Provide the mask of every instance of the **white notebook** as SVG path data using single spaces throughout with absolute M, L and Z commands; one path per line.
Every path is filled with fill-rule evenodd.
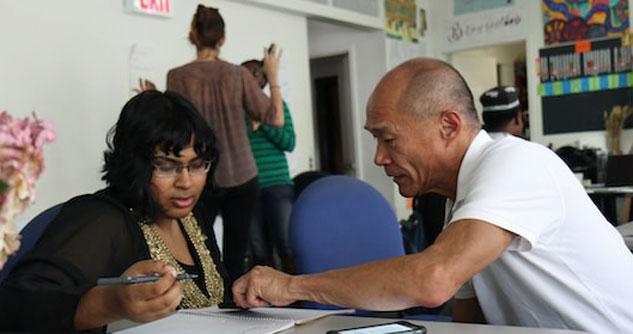
M 257 308 L 248 310 L 220 309 L 215 307 L 208 308 L 180 310 L 174 314 L 159 320 L 123 330 L 114 333 L 132 334 L 149 333 L 180 333 L 184 334 L 205 333 L 265 334 L 275 333 L 333 314 L 353 313 L 352 309 L 334 310 L 325 310 L 282 308 Z

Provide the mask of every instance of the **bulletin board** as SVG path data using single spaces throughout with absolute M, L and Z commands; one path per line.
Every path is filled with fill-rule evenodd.
M 622 43 L 622 38 L 595 40 L 585 40 L 561 46 L 539 49 L 539 69 L 540 83 L 537 91 L 542 97 L 543 127 L 544 134 L 550 134 L 604 130 L 604 111 L 610 112 L 614 105 L 633 105 L 633 47 L 627 43 Z M 624 128 L 633 128 L 633 120 L 629 119 Z
M 566 95 L 543 98 L 542 106 L 543 110 L 543 134 L 551 134 L 590 131 L 599 131 L 605 129 L 603 116 L 605 111 L 611 111 L 612 105 L 633 105 L 633 88 L 607 90 L 596 93 L 583 93 L 571 95 Z M 624 128 L 633 128 L 633 118 L 629 118 Z

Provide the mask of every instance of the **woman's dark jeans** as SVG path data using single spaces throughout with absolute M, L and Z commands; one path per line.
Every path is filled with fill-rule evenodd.
M 260 189 L 253 217 L 253 223 L 251 227 L 251 243 L 253 256 L 256 263 L 263 259 L 271 260 L 275 251 L 283 263 L 284 259 L 292 259 L 292 251 L 289 240 L 289 226 L 294 196 L 294 189 L 292 185 L 285 184 L 283 185 L 275 185 Z

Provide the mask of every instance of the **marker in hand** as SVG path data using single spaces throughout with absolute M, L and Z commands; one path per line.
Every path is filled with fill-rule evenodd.
M 162 276 L 159 274 L 152 274 L 154 275 L 140 276 L 114 277 L 109 277 L 101 278 L 97 279 L 97 285 L 124 285 L 145 283 L 158 281 Z M 181 273 L 176 276 L 176 280 L 194 279 L 198 277 L 198 275 L 194 274 Z

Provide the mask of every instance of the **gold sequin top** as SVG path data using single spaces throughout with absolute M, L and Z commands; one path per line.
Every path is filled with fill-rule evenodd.
M 200 261 L 201 267 L 207 294 L 203 293 L 193 280 L 182 280 L 183 298 L 178 308 L 199 308 L 217 305 L 223 301 L 224 291 L 224 282 L 217 269 L 209 250 L 206 246 L 205 241 L 207 238 L 202 232 L 193 214 L 191 213 L 186 217 L 179 220 L 182 225 L 186 235 L 193 245 L 197 256 Z M 182 267 L 172 254 L 160 236 L 156 227 L 152 224 L 143 221 L 139 223 L 144 235 L 152 259 L 160 261 L 173 267 L 179 272 L 184 272 Z

